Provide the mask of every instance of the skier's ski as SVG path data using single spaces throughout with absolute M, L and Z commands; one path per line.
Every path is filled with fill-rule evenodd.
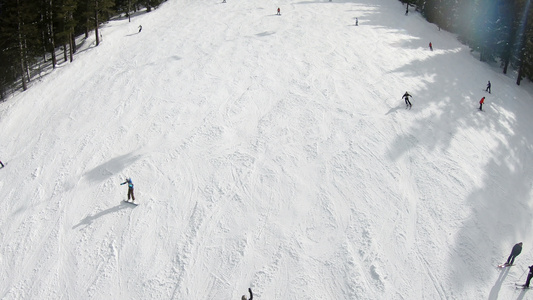
M 523 284 L 515 283 L 516 287 L 516 289 L 529 289 L 529 287 L 527 287 Z
M 515 265 L 509 265 L 511 264 L 503 263 L 505 264 L 501 264 L 496 267 L 501 268 L 503 268 L 513 266 Z
M 138 206 L 138 204 L 130 201 L 124 200 L 123 201 L 123 202 L 136 206 Z

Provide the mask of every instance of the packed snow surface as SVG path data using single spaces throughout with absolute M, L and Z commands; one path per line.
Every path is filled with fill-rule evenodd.
M 0 103 L 0 160 L 7 164 L 0 173 L 0 299 L 239 299 L 251 287 L 257 299 L 527 299 L 533 292 L 515 289 L 515 283 L 524 283 L 533 260 L 532 214 L 533 106 L 530 83 L 516 86 L 514 78 L 501 74 L 499 69 L 480 61 L 455 36 L 430 24 L 414 11 L 405 16 L 405 7 L 397 0 L 270 1 L 254 0 L 169 0 L 152 12 L 110 22 L 101 28 L 103 42 L 96 48 L 93 35 L 81 45 L 73 63 L 64 63 L 47 75 L 33 81 L 29 90 Z M 513 266 L 499 271 L 496 266 L 505 261 L 515 243 L 522 241 L 525 247 Z M 119 184 L 132 177 L 138 206 L 124 203 L 128 187 Z M 401 97 L 407 90 L 412 96 L 413 109 L 407 111 Z M 480 98 L 486 96 L 484 111 L 478 111 Z M 484 92 L 488 80 L 492 81 L 492 94 Z

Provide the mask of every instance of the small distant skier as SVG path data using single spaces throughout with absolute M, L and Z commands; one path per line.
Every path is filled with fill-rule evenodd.
M 277 15 L 281 15 L 279 6 L 277 9 Z
M 125 182 L 121 183 L 121 185 L 128 184 L 128 201 L 129 201 L 131 197 L 132 201 L 133 202 L 135 201 L 134 192 L 134 186 L 132 182 L 131 178 L 127 178 Z
M 491 83 L 489 79 L 486 89 L 486 92 L 487 90 L 490 94 L 491 92 Z
M 405 99 L 406 107 L 410 109 L 412 106 L 411 101 L 410 103 L 409 97 L 413 97 L 406 91 L 404 95 L 403 94 L 402 98 Z
M 248 289 L 248 290 L 250 294 L 250 298 L 248 299 L 247 299 L 245 295 L 243 295 L 241 299 L 244 300 L 249 300 L 253 300 L 253 294 L 251 288 Z
M 4 167 L 4 165 L 0 160 L 0 163 L 1 167 L 0 168 L 5 168 Z
M 433 51 L 432 43 L 430 41 L 429 46 L 430 50 Z
M 482 97 L 480 101 L 479 100 L 480 105 L 479 110 L 482 111 L 482 107 L 484 103 L 485 99 L 485 97 Z
M 522 249 L 522 242 L 519 242 L 513 246 L 512 251 L 505 264 L 503 265 L 508 266 L 513 265 L 514 261 L 515 258 L 521 253 Z
M 142 30 L 142 25 L 139 25 L 139 29 L 138 33 L 140 33 Z
M 358 18 L 356 18 L 355 22 L 355 26 L 358 26 Z
M 526 282 L 523 286 L 525 288 L 529 288 L 530 282 L 533 277 L 533 265 L 532 265 L 530 266 L 529 267 L 529 271 L 528 276 Z

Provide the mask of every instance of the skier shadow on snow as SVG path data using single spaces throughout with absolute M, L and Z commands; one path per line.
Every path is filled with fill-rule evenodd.
M 139 155 L 134 155 L 132 152 L 127 154 L 116 157 L 102 164 L 87 172 L 82 176 L 86 177 L 89 181 L 96 182 L 100 182 L 121 172 L 128 166 L 132 164 L 143 156 Z
M 527 291 L 527 289 L 522 289 L 520 294 L 517 299 L 518 300 L 523 300 Z
M 92 224 L 92 222 L 99 218 L 109 214 L 111 214 L 127 208 L 131 206 L 125 203 L 121 203 L 120 205 L 113 207 L 110 208 L 93 215 L 89 216 L 86 217 L 82 220 L 76 225 L 71 228 L 75 229 L 83 225 L 86 227 Z
M 405 109 L 405 105 L 398 105 L 400 106 L 391 107 L 391 109 L 384 115 L 388 115 L 402 109 Z
M 510 268 L 508 266 L 507 268 L 503 268 L 500 272 L 499 276 L 496 282 L 490 292 L 488 300 L 497 300 L 498 296 L 498 294 L 502 286 L 502 285 L 506 278 L 509 272 Z
M 257 33 L 256 36 L 261 37 L 269 36 L 275 34 L 275 32 L 273 31 L 264 31 L 266 32 Z

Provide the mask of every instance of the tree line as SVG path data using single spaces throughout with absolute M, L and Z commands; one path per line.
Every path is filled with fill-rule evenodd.
M 123 15 L 130 18 L 132 13 L 144 8 L 148 11 L 157 7 L 164 0 L 0 0 L 0 101 L 4 99 L 8 91 L 22 88 L 24 90 L 28 89 L 28 84 L 36 74 L 46 67 L 55 68 L 59 61 L 72 61 L 77 48 L 75 37 L 84 34 L 86 39 L 94 29 L 97 47 L 100 43 L 99 26 L 117 15 Z
M 150 10 L 157 7 L 163 0 L 0 0 L 0 100 L 4 99 L 8 91 L 21 88 L 26 90 L 30 81 L 41 68 L 48 66 L 55 68 L 59 60 L 72 62 L 76 48 L 76 36 L 83 35 L 87 38 L 90 32 L 94 30 L 97 47 L 100 42 L 99 25 L 108 21 L 111 17 L 119 14 L 128 17 L 133 13 L 143 8 Z M 516 73 L 518 86 L 524 78 L 533 79 L 533 9 L 532 0 L 400 0 L 409 7 L 414 7 L 430 22 L 448 31 L 458 34 L 459 39 L 480 54 L 480 60 L 487 62 L 499 62 L 505 75 L 511 67 Z
M 499 63 L 503 73 L 507 74 L 510 67 L 516 71 L 516 82 L 518 86 L 524 78 L 533 79 L 533 7 L 532 0 L 399 0 L 408 6 L 414 7 L 430 22 L 435 24 L 439 27 L 458 35 L 460 41 L 466 44 L 474 51 L 479 53 L 481 61 L 495 63 Z

